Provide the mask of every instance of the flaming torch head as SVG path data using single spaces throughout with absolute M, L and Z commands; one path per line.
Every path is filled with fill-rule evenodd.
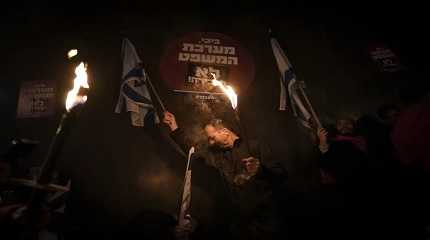
M 74 57 L 78 54 L 78 50 L 76 49 L 72 49 L 67 53 L 69 54 L 67 54 L 69 59 L 73 58 Z
M 89 89 L 87 73 L 85 64 L 82 61 L 75 70 L 76 78 L 75 76 L 74 82 L 73 89 L 68 92 L 66 102 L 66 109 L 68 112 L 74 107 L 81 104 L 85 103 L 87 99 L 87 97 L 85 93 L 87 91 L 82 91 L 84 88 L 84 90 Z
M 220 88 L 229 99 L 232 107 L 235 111 L 237 107 L 237 95 L 234 90 L 231 86 L 227 85 L 220 81 L 216 79 L 216 77 L 214 73 L 211 73 L 214 79 L 212 79 L 212 84 L 215 86 L 221 87 Z

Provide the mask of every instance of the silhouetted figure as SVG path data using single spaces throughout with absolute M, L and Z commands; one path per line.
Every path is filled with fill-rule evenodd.
M 280 164 L 271 159 L 271 155 L 267 148 L 264 148 L 255 141 L 250 141 L 241 137 L 219 119 L 214 119 L 208 123 L 204 127 L 205 132 L 209 146 L 209 149 L 199 149 L 197 160 L 202 160 L 208 165 L 218 170 L 225 182 L 231 197 L 232 208 L 223 210 L 230 213 L 230 219 L 224 219 L 224 221 L 231 221 L 231 231 L 235 239 L 273 239 L 278 236 L 281 230 L 281 222 L 280 209 L 281 194 L 286 178 L 286 172 Z M 163 121 L 171 128 L 171 135 L 176 142 L 186 151 L 190 148 L 190 144 L 185 138 L 185 133 L 177 125 L 174 115 L 166 111 Z

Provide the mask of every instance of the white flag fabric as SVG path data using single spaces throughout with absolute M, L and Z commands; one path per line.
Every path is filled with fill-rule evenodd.
M 125 108 L 127 112 L 130 112 L 131 120 L 131 124 L 134 126 L 143 127 L 145 122 L 145 118 L 153 118 L 155 122 L 159 122 L 159 120 L 155 113 L 154 107 L 147 86 L 147 75 L 142 65 L 142 62 L 133 45 L 128 39 L 124 39 L 122 43 L 122 56 L 123 60 L 122 75 L 122 83 L 120 88 L 120 92 L 115 111 L 116 113 L 120 113 Z
M 303 103 L 302 99 L 300 96 L 300 92 L 298 92 L 298 84 L 303 84 L 297 81 L 296 75 L 292 66 L 278 42 L 275 38 L 271 38 L 271 44 L 275 59 L 276 59 L 277 65 L 281 75 L 280 82 L 281 86 L 280 99 L 280 103 L 279 110 L 287 110 L 287 104 L 289 104 L 293 113 L 305 127 L 310 128 L 311 115 L 308 110 Z
M 185 217 L 189 214 L 191 203 L 191 178 L 192 174 L 191 165 L 191 157 L 193 153 L 194 155 L 194 147 L 191 147 L 188 154 L 187 166 L 184 181 L 184 186 L 182 196 L 181 206 L 179 216 L 179 225 L 183 226 L 187 224 L 187 220 L 188 222 L 190 220 Z

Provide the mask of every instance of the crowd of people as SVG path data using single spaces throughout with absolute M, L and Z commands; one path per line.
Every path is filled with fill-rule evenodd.
M 369 114 L 355 119 L 348 117 L 339 117 L 333 126 L 317 129 L 317 144 L 321 155 L 319 162 L 320 178 L 325 194 L 336 197 L 342 203 L 331 209 L 333 218 L 328 212 L 323 219 L 330 219 L 329 223 L 323 223 L 325 229 L 332 229 L 331 233 L 340 238 L 347 236 L 351 238 L 372 238 L 377 237 L 385 239 L 389 238 L 412 239 L 428 239 L 430 222 L 428 218 L 429 209 L 428 204 L 429 196 L 428 185 L 430 181 L 430 172 L 428 167 L 430 156 L 426 148 L 430 146 L 427 136 L 430 132 L 430 105 L 428 99 L 403 106 L 392 104 L 385 104 L 378 108 L 377 113 L 373 115 Z
M 213 119 L 203 126 L 204 133 L 207 140 L 207 149 L 198 149 L 193 161 L 199 161 L 216 170 L 223 180 L 228 193 L 229 209 L 224 209 L 219 219 L 213 218 L 207 227 L 191 216 L 188 225 L 177 225 L 173 217 L 150 212 L 121 230 L 118 238 L 123 238 L 134 232 L 146 232 L 147 239 L 208 239 L 223 238 L 246 239 L 273 239 L 317 237 L 321 239 L 368 239 L 373 238 L 430 239 L 430 209 L 429 205 L 430 161 L 428 134 L 430 134 L 430 101 L 425 97 L 409 105 L 386 104 L 378 108 L 377 113 L 365 115 L 355 119 L 349 116 L 339 117 L 334 124 L 315 129 L 315 147 L 319 152 L 318 164 L 321 187 L 309 203 L 297 203 L 288 189 L 287 173 L 279 159 L 273 159 L 269 151 L 260 143 L 243 137 L 226 123 L 219 119 Z M 30 213 L 30 220 L 23 221 L 21 215 L 26 202 L 16 202 L 6 201 L 10 186 L 8 183 L 16 168 L 5 154 L 0 162 L 0 224 L 3 229 L 18 231 L 51 228 L 66 223 L 62 217 L 57 218 L 45 208 Z M 187 142 L 185 129 L 180 128 L 173 113 L 165 112 L 163 122 L 169 127 L 172 137 L 185 152 L 192 146 Z M 311 206 L 312 212 L 306 221 L 299 223 L 296 213 L 301 211 L 293 208 L 299 206 Z M 19 200 L 31 197 L 28 193 L 24 196 L 20 196 Z M 32 227 L 17 228 L 24 223 Z M 157 226 L 157 221 L 164 222 Z M 68 229 L 61 225 L 60 229 Z M 63 236 L 67 240 L 67 234 Z

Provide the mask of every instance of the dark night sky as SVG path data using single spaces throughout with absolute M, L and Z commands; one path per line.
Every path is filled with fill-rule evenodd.
M 17 78 L 12 66 L 33 64 L 34 57 L 21 57 L 17 59 L 17 52 L 22 52 L 24 48 L 34 48 L 48 41 L 62 41 L 63 48 L 84 44 L 86 40 L 78 36 L 90 37 L 95 32 L 121 32 L 124 25 L 124 16 L 134 15 L 151 17 L 163 15 L 175 15 L 194 16 L 198 19 L 226 19 L 239 16 L 257 15 L 269 26 L 280 19 L 299 18 L 310 24 L 320 24 L 328 34 L 332 34 L 345 42 L 363 39 L 376 39 L 388 44 L 399 55 L 403 63 L 421 72 L 428 64 L 426 53 L 429 49 L 426 39 L 426 14 L 423 5 L 411 2 L 375 1 L 370 3 L 363 1 L 355 3 L 333 3 L 315 4 L 309 1 L 286 1 L 282 7 L 276 3 L 268 1 L 261 3 L 250 1 L 217 1 L 213 2 L 195 1 L 175 1 L 158 4 L 154 2 L 124 1 L 116 4 L 108 3 L 89 3 L 79 1 L 75 3 L 59 4 L 38 3 L 22 4 L 25 6 L 6 6 L 2 11 L 0 24 L 3 34 L 0 40 L 2 51 L 1 65 L 4 70 L 0 76 L 2 90 L 0 97 L 2 108 L 13 105 L 13 101 L 9 101 L 5 95 L 15 84 L 8 79 Z M 78 11 L 77 6 L 83 6 Z
M 154 2 L 130 1 L 122 1 L 116 4 L 104 3 L 71 2 L 64 5 L 43 3 L 32 3 L 21 6 L 10 6 L 2 9 L 1 23 L 3 34 L 2 40 L 3 56 L 2 60 L 8 62 L 9 54 L 13 54 L 13 49 L 25 41 L 36 39 L 40 40 L 69 31 L 73 26 L 78 33 L 81 29 L 92 29 L 96 26 L 101 29 L 117 29 L 121 26 L 123 17 L 127 15 L 153 16 L 172 15 L 193 15 L 203 19 L 227 18 L 240 15 L 258 15 L 269 24 L 279 18 L 301 18 L 311 23 L 320 23 L 325 25 L 328 31 L 334 31 L 348 38 L 363 38 L 370 37 L 382 39 L 404 55 L 416 64 L 422 62 L 415 58 L 423 54 L 416 53 L 418 49 L 429 49 L 425 45 L 426 12 L 424 6 L 413 1 L 404 2 L 386 1 L 375 1 L 371 2 L 361 1 L 354 3 L 333 3 L 327 2 L 316 4 L 310 1 L 283 1 L 283 6 L 270 1 L 259 2 L 252 1 L 177 1 L 158 3 Z M 77 6 L 83 7 L 77 11 Z

